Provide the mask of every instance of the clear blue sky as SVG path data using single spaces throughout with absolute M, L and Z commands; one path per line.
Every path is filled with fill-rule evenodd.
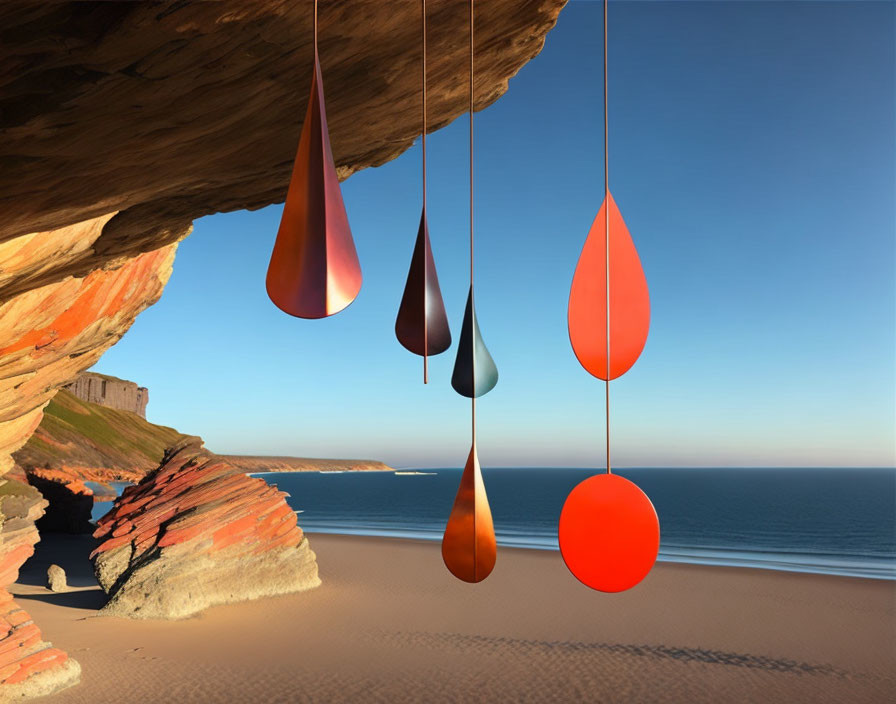
M 612 385 L 615 458 L 617 466 L 889 465 L 894 461 L 894 262 L 894 124 L 894 3 L 890 2 L 611 3 L 610 74 L 611 187 L 639 249 L 652 294 L 652 327 L 644 354 L 630 372 Z M 264 278 L 282 207 L 204 217 L 180 247 L 173 276 L 159 304 L 147 311 L 95 368 L 150 387 L 149 420 L 201 435 L 216 452 L 378 458 L 399 466 L 459 466 L 469 451 L 469 403 L 449 387 L 455 348 L 432 360 L 430 386 L 422 386 L 420 360 L 399 345 L 392 331 L 420 215 L 420 151 L 417 145 L 394 162 L 353 175 L 342 187 L 365 277 L 360 297 L 345 312 L 321 321 L 296 320 L 280 312 L 265 296 Z M 567 341 L 566 304 L 571 277 L 586 234 L 602 198 L 601 5 L 575 0 L 564 10 L 542 53 L 511 80 L 508 94 L 476 116 L 477 304 L 483 335 L 501 372 L 497 388 L 479 403 L 480 455 L 484 465 L 600 466 L 603 462 L 603 385 L 579 367 Z M 465 115 L 429 139 L 430 225 L 440 278 L 456 342 L 467 289 L 467 120 Z

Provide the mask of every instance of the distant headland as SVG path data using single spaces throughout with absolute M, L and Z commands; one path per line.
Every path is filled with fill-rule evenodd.
M 320 471 L 395 471 L 393 468 L 380 461 L 364 459 L 325 459 L 278 456 L 219 455 L 232 465 L 250 473 L 271 472 Z
M 63 471 L 69 480 L 77 479 L 104 482 L 115 480 L 136 481 L 159 465 L 167 449 L 190 439 L 198 446 L 204 443 L 198 436 L 181 433 L 173 428 L 152 423 L 145 419 L 149 391 L 135 382 L 92 372 L 85 372 L 58 392 L 46 408 L 40 426 L 24 446 L 13 455 L 17 464 L 29 473 L 37 469 Z M 218 455 L 232 466 L 248 473 L 306 471 L 392 471 L 391 467 L 379 461 L 366 459 L 325 459 L 253 455 Z

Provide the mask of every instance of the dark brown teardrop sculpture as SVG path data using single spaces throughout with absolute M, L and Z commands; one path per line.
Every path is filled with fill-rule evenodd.
M 451 346 L 451 335 L 431 248 L 425 208 L 422 213 L 418 233 L 405 288 L 395 325 L 395 333 L 400 343 L 408 350 L 418 355 L 436 355 L 445 351 Z

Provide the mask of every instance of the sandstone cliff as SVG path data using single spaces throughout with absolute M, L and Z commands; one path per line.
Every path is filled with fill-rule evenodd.
M 20 238 L 0 244 L 0 476 L 14 464 L 10 454 L 22 446 L 40 422 L 43 408 L 61 386 L 73 380 L 80 371 L 96 362 L 104 351 L 121 337 L 139 313 L 158 299 L 171 272 L 175 249 L 172 245 L 129 259 L 119 266 L 95 270 L 82 278 L 70 277 L 3 299 L 3 281 L 15 281 L 17 272 L 26 277 L 30 265 L 49 265 L 58 254 L 83 245 L 98 236 L 103 223 L 93 222 L 87 225 L 66 228 L 24 241 Z
M 311 66 L 311 5 L 283 0 L 199 2 L 187 0 L 153 2 L 106 2 L 0 3 L 0 211 L 0 477 L 13 467 L 12 456 L 39 425 L 45 404 L 121 337 L 142 310 L 157 301 L 169 276 L 177 243 L 190 232 L 192 220 L 208 213 L 259 207 L 283 200 L 301 127 Z M 407 149 L 419 133 L 419 70 L 418 4 L 357 0 L 323 2 L 320 23 L 322 61 L 333 150 L 341 176 L 388 161 Z M 507 89 L 508 79 L 539 51 L 565 0 L 491 0 L 477 4 L 476 110 L 489 105 Z M 466 111 L 467 3 L 435 3 L 429 18 L 429 125 L 435 131 Z M 72 674 L 71 661 L 51 660 L 45 676 Z M 0 565 L 17 563 L 8 542 L 0 544 Z M 0 637 L 0 653 L 13 641 Z M 11 690 L 4 682 L 0 698 Z
M 6 588 L 17 579 L 19 567 L 33 554 L 38 535 L 34 522 L 42 515 L 46 503 L 36 489 L 18 480 L 8 477 L 0 479 L 0 701 L 45 695 L 77 683 L 81 667 L 65 653 L 44 641 L 40 629 L 32 620 L 29 614 L 15 602 Z
M 183 618 L 211 605 L 303 590 L 320 585 L 315 556 L 296 521 L 296 514 L 286 503 L 285 494 L 258 478 L 249 477 L 226 462 L 188 445 L 168 453 L 160 467 L 136 486 L 130 487 L 100 521 L 94 535 L 101 541 L 92 556 L 98 581 L 110 598 L 103 611 L 110 614 L 135 618 Z
M 199 2 L 168 0 L 156 3 L 104 2 L 0 3 L 0 132 L 4 149 L 0 155 L 0 411 L 0 475 L 13 465 L 9 454 L 23 444 L 39 423 L 42 408 L 59 387 L 71 382 L 123 334 L 138 313 L 157 299 L 170 273 L 176 243 L 189 233 L 193 218 L 214 212 L 260 207 L 283 200 L 301 127 L 311 67 L 312 16 L 308 5 L 281 0 Z M 420 131 L 418 4 L 354 0 L 332 0 L 321 8 L 320 33 L 331 141 L 341 176 L 391 160 L 410 146 Z M 477 5 L 476 110 L 488 105 L 506 91 L 509 79 L 539 51 L 565 0 L 492 0 Z M 465 3 L 445 2 L 430 9 L 428 99 L 430 129 L 437 130 L 467 110 L 467 12 Z

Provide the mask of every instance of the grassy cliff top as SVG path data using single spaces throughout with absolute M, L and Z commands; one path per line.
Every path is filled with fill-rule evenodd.
M 20 450 L 13 454 L 15 461 L 25 470 L 40 468 L 60 469 L 64 467 L 110 471 L 106 474 L 124 473 L 141 475 L 158 467 L 166 449 L 190 440 L 201 443 L 200 438 L 183 434 L 172 428 L 151 423 L 134 413 L 110 408 L 82 400 L 62 388 L 46 407 L 42 421 L 34 434 Z M 330 459 L 221 455 L 232 465 L 246 472 L 277 471 L 383 471 L 392 469 L 379 461 L 360 459 Z M 93 478 L 90 473 L 80 472 L 83 478 Z
M 35 433 L 22 448 L 12 456 L 22 468 L 73 466 L 127 470 L 148 471 L 155 468 L 161 460 L 165 449 L 190 437 L 172 428 L 151 423 L 134 413 L 118 410 L 81 400 L 63 389 L 59 391 L 45 409 L 43 420 Z

